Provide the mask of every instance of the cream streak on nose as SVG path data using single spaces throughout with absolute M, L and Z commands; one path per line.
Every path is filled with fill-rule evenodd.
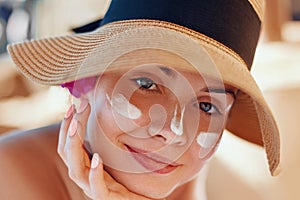
M 140 110 L 134 105 L 129 102 L 124 95 L 123 95 L 119 93 L 112 97 L 112 100 L 106 93 L 107 100 L 109 101 L 111 106 L 113 110 L 124 117 L 128 118 L 129 119 L 136 119 L 140 118 L 142 114 Z
M 177 112 L 177 105 L 176 105 L 173 117 L 170 124 L 170 128 L 176 135 L 181 136 L 183 133 L 183 118 L 185 110 L 185 107 L 182 108 L 184 109 L 182 109 L 180 118 L 178 121 Z

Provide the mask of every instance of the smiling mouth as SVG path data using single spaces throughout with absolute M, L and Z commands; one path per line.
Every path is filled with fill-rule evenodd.
M 125 145 L 128 150 L 136 161 L 140 164 L 146 169 L 152 172 L 154 172 L 160 174 L 167 174 L 173 171 L 179 166 L 180 166 L 178 163 L 172 162 L 166 158 L 159 155 L 155 153 L 150 152 L 127 145 Z

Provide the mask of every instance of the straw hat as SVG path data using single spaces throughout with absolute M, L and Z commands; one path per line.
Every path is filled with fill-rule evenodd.
M 38 40 L 34 40 L 8 46 L 8 50 L 13 60 L 18 67 L 27 77 L 36 82 L 48 85 L 59 85 L 73 80 L 91 76 L 104 71 L 118 58 L 125 54 L 135 55 L 136 50 L 160 49 L 154 52 L 170 52 L 183 58 L 203 72 L 211 75 L 218 74 L 224 82 L 236 87 L 239 91 L 229 117 L 226 129 L 240 137 L 251 142 L 264 146 L 268 159 L 270 171 L 272 175 L 276 174 L 280 158 L 280 142 L 278 130 L 270 110 L 262 95 L 260 90 L 249 72 L 251 67 L 259 35 L 262 16 L 263 4 L 262 0 L 190 0 L 186 1 L 178 0 L 112 0 L 110 7 L 103 19 L 99 22 L 97 30 L 86 33 Z M 149 62 L 155 62 L 155 58 L 151 57 L 146 59 L 139 57 L 137 62 L 141 64 Z M 125 60 L 118 67 L 126 66 L 135 59 L 129 59 L 127 64 Z M 170 59 L 165 58 L 158 62 L 168 64 Z

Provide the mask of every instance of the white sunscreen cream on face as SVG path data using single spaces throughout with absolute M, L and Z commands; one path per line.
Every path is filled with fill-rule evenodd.
M 182 108 L 180 119 L 178 119 L 177 114 L 177 104 L 174 111 L 174 114 L 170 124 L 170 128 L 176 135 L 181 136 L 183 133 L 183 118 L 185 110 L 185 107 L 183 107 L 183 110 Z
M 113 110 L 124 117 L 128 118 L 129 119 L 136 119 L 140 118 L 142 114 L 140 110 L 134 105 L 129 102 L 124 95 L 123 95 L 119 93 L 112 97 L 112 100 L 108 95 L 108 93 L 106 96 Z
M 221 134 L 210 132 L 202 132 L 196 137 L 197 144 L 199 144 L 201 148 L 199 155 L 200 158 L 202 158 L 206 156 L 209 152 L 215 145 L 219 138 L 219 135 Z

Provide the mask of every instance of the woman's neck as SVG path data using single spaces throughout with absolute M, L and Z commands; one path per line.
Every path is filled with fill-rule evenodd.
M 183 185 L 179 187 L 167 198 L 165 199 L 170 200 L 180 200 L 184 199 L 195 200 L 207 200 L 206 191 L 206 179 L 208 170 L 208 166 L 205 166 L 198 175 L 197 177 Z

